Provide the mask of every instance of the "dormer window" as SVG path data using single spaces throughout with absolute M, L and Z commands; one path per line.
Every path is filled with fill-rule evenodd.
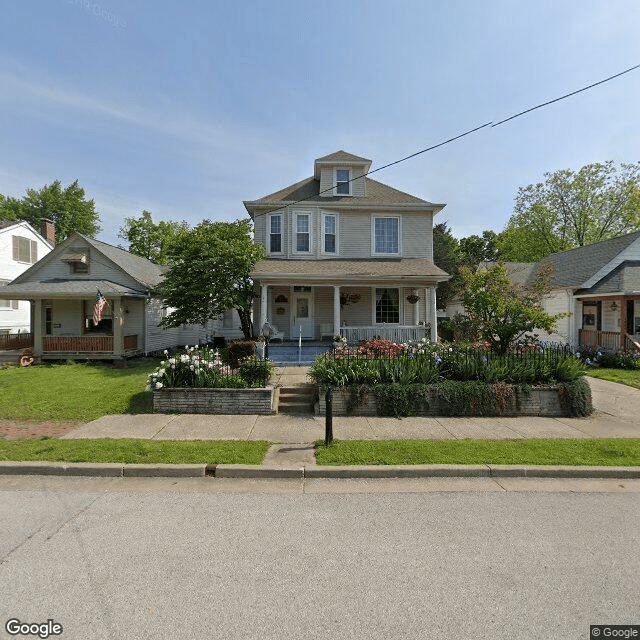
M 351 195 L 351 184 L 350 180 L 351 178 L 351 174 L 350 170 L 346 169 L 337 169 L 335 173 L 336 180 L 335 183 L 335 195 Z
M 68 263 L 71 268 L 71 272 L 75 274 L 85 274 L 89 273 L 89 257 L 87 251 L 75 250 L 72 249 L 62 256 L 61 260 Z

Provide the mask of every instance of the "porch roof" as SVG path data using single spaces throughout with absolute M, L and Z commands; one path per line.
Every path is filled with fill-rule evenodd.
M 351 285 L 358 283 L 373 283 L 382 281 L 407 282 L 414 284 L 423 283 L 427 285 L 448 280 L 450 276 L 431 261 L 424 259 L 388 259 L 366 260 L 293 260 L 269 259 L 256 264 L 251 276 L 258 281 L 298 281 L 302 282 L 323 281 L 334 283 L 344 282 Z
M 11 283 L 0 288 L 0 299 L 25 299 L 89 297 L 95 296 L 98 289 L 107 297 L 114 296 L 118 297 L 125 296 L 144 297 L 146 293 L 110 281 L 90 279 L 65 279 L 55 278 L 46 280 Z

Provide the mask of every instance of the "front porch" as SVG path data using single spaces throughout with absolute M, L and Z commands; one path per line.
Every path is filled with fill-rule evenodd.
M 131 357 L 143 352 L 138 346 L 138 336 L 135 334 L 123 336 L 123 346 L 119 353 L 114 352 L 114 336 L 43 336 L 42 341 L 42 359 L 48 360 L 74 358 L 107 359 L 117 359 L 123 357 Z
M 365 339 L 382 338 L 401 343 L 426 337 L 437 341 L 437 328 L 435 304 L 435 287 L 408 287 L 384 283 L 371 286 L 298 284 L 284 285 L 262 283 L 259 301 L 254 310 L 254 317 L 257 317 L 256 329 L 259 333 L 267 322 L 272 329 L 272 336 L 281 340 L 308 341 L 330 339 L 338 335 L 345 338 L 351 346 Z
M 632 296 L 628 295 L 611 297 L 586 297 L 577 299 L 582 303 L 582 325 L 578 332 L 578 346 L 598 347 L 610 351 L 635 351 L 640 353 L 640 296 Z

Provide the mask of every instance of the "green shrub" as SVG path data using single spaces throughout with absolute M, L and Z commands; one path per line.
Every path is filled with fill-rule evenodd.
M 428 410 L 429 406 L 427 393 L 429 386 L 418 384 L 395 384 L 377 385 L 373 390 L 376 398 L 377 410 L 378 415 L 396 417 L 417 415 Z
M 584 378 L 561 383 L 560 388 L 560 400 L 562 404 L 566 409 L 570 416 L 575 417 L 582 417 L 590 415 L 593 411 L 591 392 L 590 387 Z
M 239 369 L 239 375 L 250 387 L 265 386 L 273 374 L 274 370 L 273 364 L 268 360 L 251 359 L 241 363 Z
M 573 356 L 568 356 L 560 359 L 555 364 L 552 374 L 555 379 L 561 382 L 569 382 L 577 380 L 585 374 L 585 367 L 581 360 Z
M 253 357 L 256 355 L 256 341 L 247 340 L 245 341 L 235 341 L 230 343 L 227 348 L 228 353 L 229 363 L 233 368 L 237 368 L 240 363 Z

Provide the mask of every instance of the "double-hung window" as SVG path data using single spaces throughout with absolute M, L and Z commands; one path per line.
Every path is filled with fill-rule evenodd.
M 310 214 L 306 213 L 297 213 L 295 216 L 296 242 L 296 252 L 301 252 L 306 253 L 310 251 L 311 243 L 310 236 L 311 232 L 310 225 Z
M 346 169 L 337 169 L 335 172 L 336 183 L 335 190 L 335 195 L 350 195 L 351 193 L 350 170 Z
M 13 261 L 32 264 L 37 262 L 37 242 L 21 236 L 12 236 Z
M 269 253 L 282 253 L 282 214 L 274 214 L 270 216 L 269 247 Z
M 323 241 L 322 249 L 325 254 L 337 254 L 337 216 L 333 214 L 323 214 L 322 221 Z
M 372 242 L 372 253 L 375 255 L 400 255 L 400 218 L 396 217 L 373 217 Z
M 0 308 L 13 309 L 19 309 L 19 300 L 6 300 L 0 299 Z M 0 287 L 4 286 L 10 282 L 10 280 L 0 280 Z
M 400 323 L 399 311 L 400 307 L 399 300 L 399 288 L 376 288 L 376 305 L 375 309 L 376 317 L 376 323 Z

